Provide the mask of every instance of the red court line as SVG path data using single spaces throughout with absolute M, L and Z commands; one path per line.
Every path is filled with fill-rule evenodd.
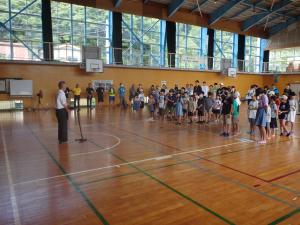
M 254 178 L 260 180 L 264 182 L 269 183 L 269 181 L 264 179 L 248 173 L 241 171 L 225 165 L 220 163 L 215 162 L 215 161 L 204 158 L 201 158 L 202 160 L 218 165 L 223 167 L 234 171 L 240 173 Z
M 192 153 L 189 154 L 198 157 L 203 160 L 223 167 L 234 171 L 245 175 L 249 176 L 267 183 L 270 183 L 274 181 L 279 180 L 281 179 L 297 173 L 300 172 L 300 169 L 274 178 L 269 180 L 266 180 L 262 178 L 256 176 L 231 167 L 225 165 L 220 163 L 215 162 L 215 161 L 204 158 L 199 156 Z M 182 151 L 181 149 L 174 146 L 171 146 L 167 144 L 159 142 L 154 140 L 135 133 L 124 129 L 123 128 L 119 128 L 119 129 L 131 134 L 132 134 L 138 137 L 143 138 L 151 142 L 153 142 L 169 148 L 172 148 L 177 150 Z
M 274 178 L 270 180 L 268 180 L 268 182 L 272 182 L 278 180 L 280 180 L 281 179 L 289 176 L 300 172 L 300 169 L 295 171 L 279 176 Z
M 233 168 L 220 163 L 216 162 L 215 161 L 204 158 L 201 157 L 202 160 L 218 165 L 223 167 L 234 171 L 240 173 L 254 178 L 262 181 L 268 183 L 275 182 L 273 181 L 279 180 L 281 179 L 289 176 L 300 172 L 300 169 L 283 175 L 273 178 L 269 180 L 266 180 L 262 178 L 256 176 Z M 192 153 L 191 153 L 192 155 L 194 154 Z

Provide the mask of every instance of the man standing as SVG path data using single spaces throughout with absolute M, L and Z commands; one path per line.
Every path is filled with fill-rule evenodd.
M 120 88 L 119 86 L 118 92 L 120 100 L 120 107 L 125 109 L 127 105 L 126 106 L 125 96 L 126 90 L 123 84 L 121 82 L 120 84 Z
M 87 89 L 86 87 L 87 99 L 87 107 L 91 109 L 92 107 L 92 101 L 94 90 L 91 83 L 89 83 Z
M 78 82 L 75 87 L 72 92 L 73 92 L 74 98 L 74 110 L 76 107 L 80 108 L 80 102 L 81 88 L 80 89 Z
M 101 105 L 104 101 L 104 94 L 105 90 L 103 86 L 103 84 L 100 84 L 98 88 L 96 90 L 98 98 L 98 103 L 100 107 Z
M 56 115 L 58 123 L 58 136 L 59 144 L 62 144 L 67 142 L 68 140 L 68 132 L 67 127 L 68 115 L 68 111 L 69 111 L 65 93 L 66 86 L 64 81 L 60 81 L 58 84 L 59 91 L 58 92 L 56 98 Z

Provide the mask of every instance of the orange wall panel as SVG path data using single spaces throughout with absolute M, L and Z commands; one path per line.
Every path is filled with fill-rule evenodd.
M 0 77 L 20 78 L 33 80 L 34 91 L 35 95 L 41 88 L 44 92 L 43 104 L 53 108 L 54 104 L 54 100 L 57 89 L 57 84 L 59 80 L 65 80 L 68 87 L 73 88 L 77 82 L 80 84 L 82 89 L 86 88 L 87 84 L 93 80 L 113 80 L 116 87 L 122 82 L 128 90 L 132 83 L 136 84 L 140 83 L 143 84 L 145 90 L 147 91 L 151 84 L 160 85 L 161 81 L 167 81 L 168 87 L 173 87 L 175 83 L 181 86 L 185 86 L 186 83 L 194 83 L 197 79 L 201 82 L 205 80 L 208 84 L 218 83 L 222 82 L 226 85 L 235 85 L 243 96 L 245 95 L 250 85 L 255 84 L 262 86 L 266 84 L 272 84 L 273 80 L 273 77 L 248 74 L 239 74 L 237 78 L 230 78 L 223 76 L 216 72 L 174 70 L 160 69 L 145 69 L 137 68 L 115 67 L 104 67 L 104 73 L 87 73 L 83 70 L 80 69 L 78 65 L 52 65 L 13 63 L 2 63 L 0 66 Z M 25 107 L 32 107 L 36 104 L 37 98 L 25 98 Z M 9 95 L 0 95 L 0 99 L 8 99 Z M 286 82 L 288 80 L 282 75 L 282 82 Z M 294 78 L 300 80 L 300 75 L 299 78 Z

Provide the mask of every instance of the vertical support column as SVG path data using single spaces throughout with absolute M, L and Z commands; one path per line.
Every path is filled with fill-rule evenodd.
M 176 23 L 174 22 L 166 21 L 166 36 L 168 52 L 168 66 L 171 67 L 175 67 L 176 48 Z
M 163 67 L 165 66 L 165 54 L 166 38 L 166 34 L 165 36 L 166 30 L 166 21 L 162 20 L 160 20 L 160 66 Z
M 86 6 L 84 6 L 84 45 L 88 44 L 87 43 L 87 15 Z
M 260 71 L 263 72 L 268 72 L 269 70 L 269 58 L 270 52 L 269 50 L 265 50 L 267 46 L 267 40 L 263 39 L 261 39 L 260 42 Z
M 109 29 L 109 42 L 112 43 L 112 25 L 113 27 L 112 23 L 113 25 L 112 18 L 112 11 L 109 11 L 109 19 L 108 23 L 109 27 L 108 25 Z M 110 44 L 109 51 L 109 64 L 113 64 L 113 57 L 112 44 Z
M 9 27 L 10 33 L 9 31 L 10 47 L 10 60 L 13 60 L 14 58 L 13 44 L 12 27 L 12 21 L 13 20 L 9 19 Z M 9 18 L 13 17 L 12 16 L 11 0 L 8 0 L 8 6 Z
M 207 30 L 208 40 L 208 49 L 207 53 L 208 59 L 207 65 L 208 63 L 208 69 L 211 70 L 213 69 L 213 65 L 214 49 L 214 39 L 215 31 L 213 29 L 209 29 Z
M 74 37 L 73 32 L 74 34 L 73 29 L 73 4 L 71 4 L 70 7 L 71 23 L 71 37 L 70 35 L 71 49 L 72 49 L 71 54 L 72 62 L 74 58 Z M 66 58 L 67 62 L 69 60 L 68 57 L 69 59 L 68 52 L 68 47 L 66 44 Z
M 239 48 L 238 43 L 238 34 L 234 34 L 233 41 L 233 48 L 232 67 L 237 68 L 238 60 L 238 46 Z
M 203 27 L 201 27 L 200 32 L 200 41 L 201 51 L 200 49 L 199 57 L 207 56 L 207 48 L 206 50 L 207 42 L 207 28 Z M 199 69 L 206 69 L 206 68 L 205 64 L 199 64 Z
M 245 37 L 246 39 L 245 35 L 238 35 L 238 50 L 237 54 L 238 66 L 238 71 L 245 71 L 245 66 L 244 62 L 245 58 Z
M 52 61 L 54 59 L 53 48 L 53 40 L 52 27 L 51 8 L 51 1 L 49 0 L 43 0 L 42 3 L 42 27 L 43 47 L 43 56 L 44 60 L 48 61 Z
M 122 13 L 117 12 L 113 12 L 112 15 L 113 24 L 112 33 L 112 44 L 113 50 L 114 62 L 117 64 L 123 64 L 122 53 Z

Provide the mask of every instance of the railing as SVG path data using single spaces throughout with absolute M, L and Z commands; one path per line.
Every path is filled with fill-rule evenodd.
M 223 71 L 224 68 L 232 67 L 236 67 L 238 72 L 263 73 L 300 72 L 300 61 L 286 62 L 287 61 L 270 62 L 261 64 L 261 63 L 258 59 L 250 60 L 238 60 L 235 62 L 231 59 L 218 58 L 216 57 L 201 56 L 197 50 L 189 55 L 176 53 L 164 54 L 160 53 L 156 54 L 151 54 L 150 50 L 136 49 L 132 47 L 123 49 L 119 48 L 106 47 L 102 47 L 101 54 L 104 64 L 120 65 L 120 64 L 128 66 L 141 67 L 170 68 L 174 68 L 192 70 L 206 70 Z M 70 62 L 77 63 L 81 62 L 81 47 L 73 45 L 69 43 L 42 43 L 26 42 L 27 46 L 26 47 L 20 43 L 13 43 L 11 47 L 9 42 L 0 42 L 0 59 L 15 60 L 21 60 L 40 61 L 44 60 L 44 57 L 51 60 L 63 62 Z M 44 55 L 44 49 L 48 49 L 46 52 L 53 55 Z M 9 54 L 12 47 L 13 48 L 14 55 Z

